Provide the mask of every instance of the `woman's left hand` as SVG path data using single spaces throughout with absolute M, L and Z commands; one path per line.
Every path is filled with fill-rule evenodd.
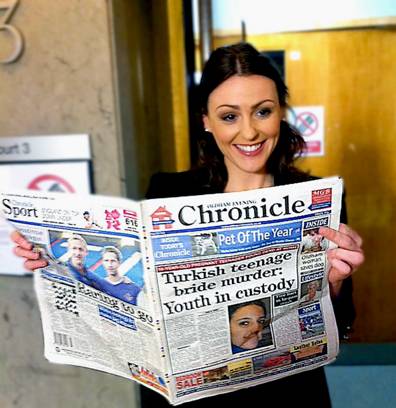
M 364 261 L 364 253 L 362 247 L 363 240 L 358 233 L 346 225 L 341 223 L 338 231 L 327 227 L 321 227 L 319 233 L 324 237 L 336 244 L 338 248 L 331 249 L 327 251 L 327 257 L 330 264 L 331 265 L 328 277 L 332 296 L 337 296 L 341 288 L 343 280 L 352 275 L 352 274 Z

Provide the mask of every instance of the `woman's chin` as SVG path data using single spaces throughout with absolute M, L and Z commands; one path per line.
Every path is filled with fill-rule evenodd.
M 256 339 L 252 339 L 242 344 L 240 347 L 247 350 L 255 349 L 258 345 L 258 340 Z

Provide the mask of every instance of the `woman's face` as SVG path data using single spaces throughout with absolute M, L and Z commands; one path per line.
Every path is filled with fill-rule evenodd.
M 266 164 L 278 141 L 280 130 L 280 123 L 285 111 L 280 105 L 274 80 L 259 75 L 241 76 L 235 75 L 226 80 L 211 93 L 208 100 L 208 113 L 203 118 L 205 128 L 212 132 L 216 142 L 223 155 L 229 177 L 240 174 L 266 174 Z
M 315 282 L 310 282 L 307 287 L 307 291 L 308 297 L 309 299 L 313 299 L 315 297 L 317 289 L 318 289 L 318 283 L 314 281 Z
M 251 304 L 253 305 L 247 305 L 237 309 L 230 319 L 231 341 L 233 345 L 246 349 L 255 349 L 262 337 L 262 331 L 264 327 L 265 319 L 265 314 L 263 308 L 258 305 Z

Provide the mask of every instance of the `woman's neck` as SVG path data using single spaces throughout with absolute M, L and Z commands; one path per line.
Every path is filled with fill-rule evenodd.
M 229 178 L 225 187 L 224 192 L 236 192 L 245 191 L 262 188 L 268 187 L 272 187 L 274 184 L 274 179 L 272 174 L 250 174 L 246 173 L 242 175 L 241 174 L 235 175 L 229 174 Z

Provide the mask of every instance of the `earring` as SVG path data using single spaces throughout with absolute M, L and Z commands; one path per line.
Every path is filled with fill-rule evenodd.
M 211 131 L 207 128 L 203 129 L 206 131 L 204 132 L 209 132 Z

